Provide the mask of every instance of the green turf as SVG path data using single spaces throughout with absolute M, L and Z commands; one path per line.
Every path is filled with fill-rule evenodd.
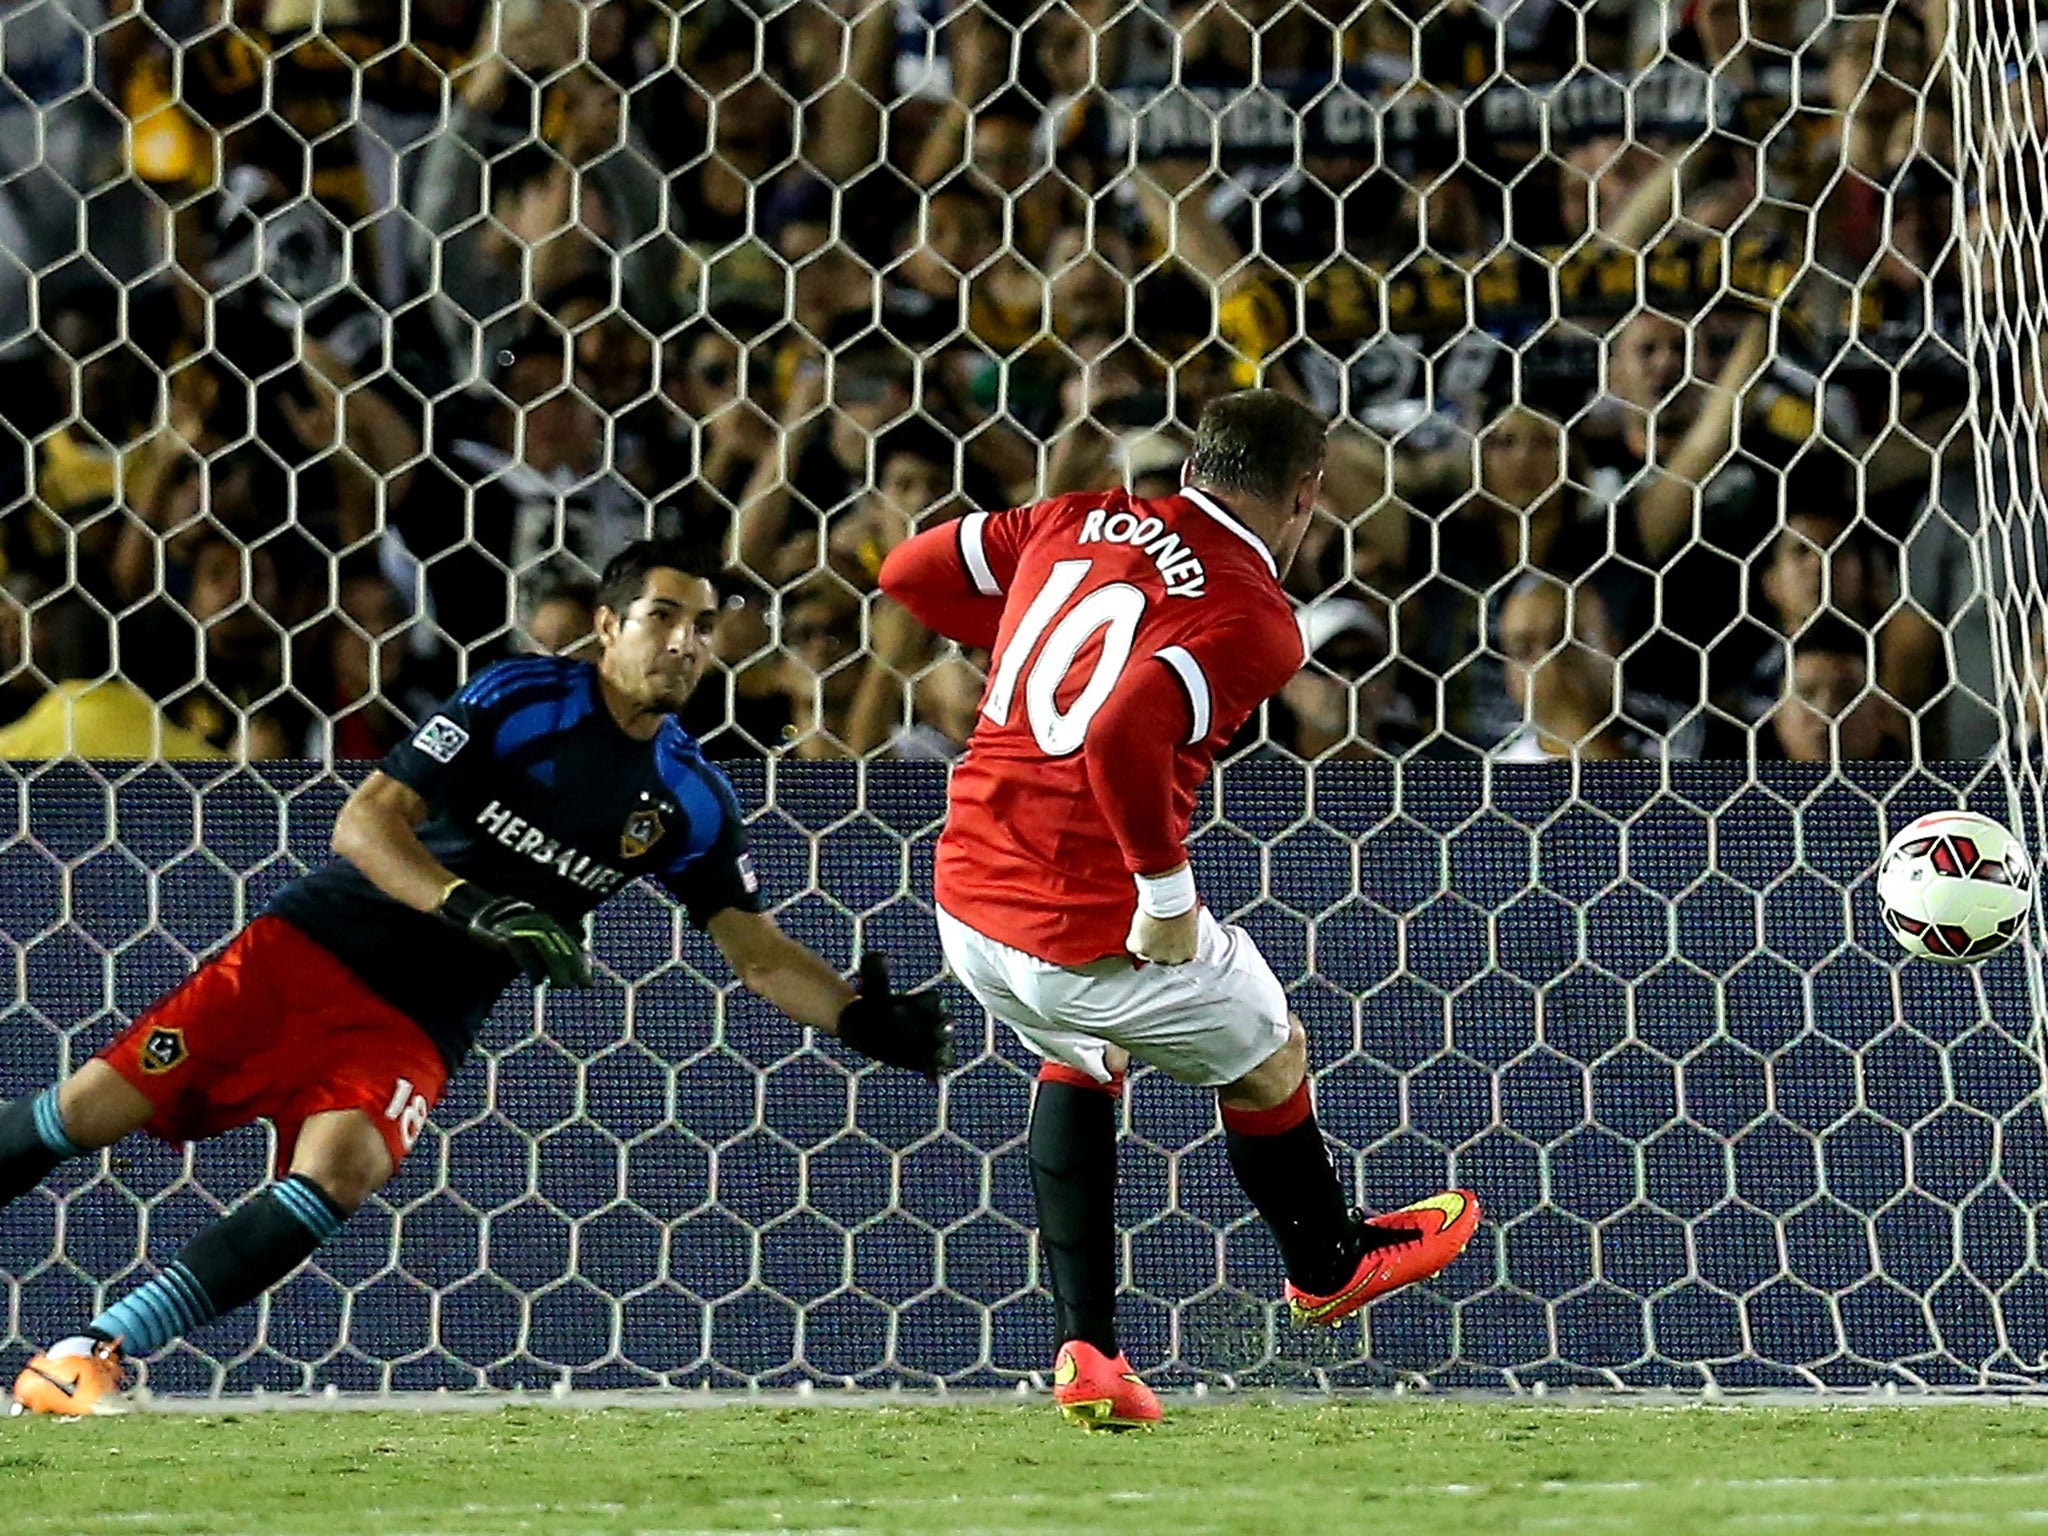
M 1625 1533 L 2048 1530 L 2048 1409 L 1982 1404 L 1849 1408 L 1575 1407 L 1405 1400 L 1305 1404 L 1256 1401 L 1172 1407 L 1169 1425 L 1149 1435 L 1087 1436 L 1061 1425 L 1042 1401 L 1015 1407 L 735 1408 L 594 1412 L 538 1407 L 469 1414 L 306 1413 L 136 1417 L 82 1422 L 0 1421 L 0 1488 L 8 1496 L 4 1530 L 24 1536 L 331 1536 L 362 1531 L 380 1536 L 673 1536 L 694 1532 L 914 1536 L 1103 1531 L 1119 1536 L 1377 1536 L 1381 1533 L 1543 1532 Z

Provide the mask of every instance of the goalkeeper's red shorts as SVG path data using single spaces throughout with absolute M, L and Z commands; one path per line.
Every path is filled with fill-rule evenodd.
M 141 1016 L 98 1055 L 156 1107 L 146 1131 L 175 1144 L 211 1137 L 265 1118 L 278 1130 L 278 1171 L 287 1171 L 299 1133 L 307 1119 L 327 1111 L 359 1109 L 382 1131 L 396 1169 L 414 1143 L 445 1086 L 447 1070 L 439 1052 L 420 1026 L 378 995 L 336 957 L 283 919 L 259 916 L 224 950 Z

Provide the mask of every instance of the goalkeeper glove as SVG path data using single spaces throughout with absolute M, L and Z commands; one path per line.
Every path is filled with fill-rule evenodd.
M 579 940 L 555 918 L 526 901 L 512 897 L 495 897 L 464 879 L 448 886 L 436 908 L 437 914 L 464 928 L 480 941 L 505 952 L 532 981 L 585 989 L 594 983 L 590 961 Z
M 929 990 L 903 995 L 893 992 L 885 957 L 870 951 L 860 960 L 859 995 L 844 1007 L 838 1019 L 837 1037 L 849 1047 L 876 1060 L 919 1073 L 931 1080 L 953 1067 L 956 1061 L 951 1018 L 936 995 Z

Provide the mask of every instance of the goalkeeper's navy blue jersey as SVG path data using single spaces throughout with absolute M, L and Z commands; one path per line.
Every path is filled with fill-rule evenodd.
M 729 783 L 672 716 L 650 742 L 627 737 L 602 702 L 595 666 L 546 656 L 505 662 L 483 671 L 383 761 L 381 770 L 416 790 L 429 806 L 420 841 L 448 868 L 493 895 L 521 897 L 576 930 L 588 912 L 636 877 L 653 877 L 681 902 L 700 929 L 722 910 L 760 911 L 762 905 L 739 806 Z M 352 864 L 337 859 L 283 889 L 267 909 L 328 948 L 376 991 L 421 1024 L 453 1066 L 461 1060 L 498 995 L 520 972 L 506 955 L 441 918 L 410 909 L 381 894 Z

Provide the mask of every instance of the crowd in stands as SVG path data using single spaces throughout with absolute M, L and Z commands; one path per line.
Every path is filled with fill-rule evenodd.
M 910 532 L 964 512 L 1113 484 L 1168 495 L 1202 404 L 1253 381 L 1300 392 L 1334 421 L 1323 510 L 1291 576 L 1311 663 L 1253 725 L 1246 748 L 1316 757 L 1974 757 L 1997 742 L 1969 396 L 1960 224 L 1996 235 L 2002 210 L 1961 188 L 1939 0 L 1229 0 L 1225 3 L 990 0 L 20 0 L 0 12 L 0 756 L 37 757 L 88 718 L 170 756 L 375 758 L 465 674 L 504 654 L 585 645 L 596 569 L 646 531 L 686 538 L 724 593 L 720 661 L 689 720 L 715 755 L 950 757 L 972 727 L 986 657 L 941 645 L 873 591 L 883 557 Z

